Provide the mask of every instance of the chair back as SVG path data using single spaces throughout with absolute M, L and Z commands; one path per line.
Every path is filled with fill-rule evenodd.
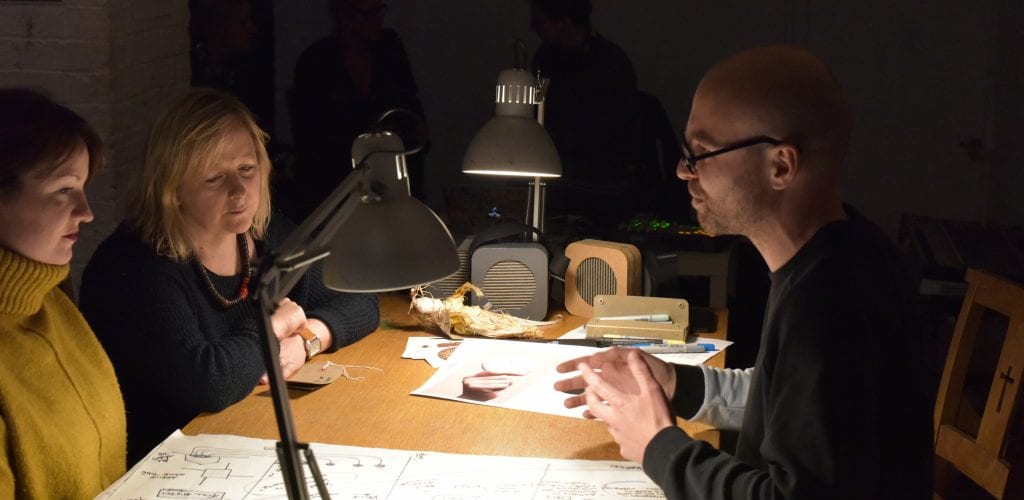
M 942 498 L 945 489 L 959 471 L 997 498 L 1024 498 L 1023 463 L 1020 409 L 1021 384 L 1024 380 L 1024 287 L 980 270 L 968 269 L 966 275 L 968 288 L 955 328 L 942 375 L 936 402 L 934 421 L 936 464 L 936 498 Z M 982 411 L 971 418 L 964 418 L 972 412 L 964 410 L 970 399 L 965 391 L 974 353 L 980 342 L 993 341 L 984 337 L 992 330 L 982 328 L 989 310 L 1006 317 L 1006 330 Z

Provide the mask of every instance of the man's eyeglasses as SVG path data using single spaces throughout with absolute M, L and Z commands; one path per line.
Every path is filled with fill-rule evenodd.
M 712 157 L 740 149 L 760 144 L 780 145 L 784 141 L 765 136 L 757 136 L 752 138 L 739 141 L 716 150 L 696 155 L 692 153 L 684 138 L 682 146 L 682 156 L 681 161 L 685 163 L 690 173 L 695 175 L 697 174 L 696 167 L 697 162 Z

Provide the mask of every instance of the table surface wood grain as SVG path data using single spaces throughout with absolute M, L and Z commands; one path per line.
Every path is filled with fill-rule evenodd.
M 288 390 L 297 436 L 300 441 L 367 447 L 487 455 L 522 456 L 574 459 L 622 459 L 618 448 L 601 422 L 409 395 L 435 372 L 424 360 L 401 359 L 409 336 L 437 336 L 440 332 L 426 328 L 408 314 L 409 297 L 401 294 L 381 294 L 381 326 L 367 337 L 334 353 L 316 356 L 310 362 L 374 367 L 382 369 L 348 368 L 351 375 L 365 378 L 358 380 L 340 379 L 315 391 Z M 230 434 L 275 440 L 279 439 L 269 386 L 257 386 L 247 397 L 222 411 L 199 415 L 182 430 L 186 434 Z M 541 329 L 545 337 L 553 338 L 583 324 L 586 320 L 557 310 L 562 318 L 559 324 Z M 692 435 L 718 446 L 718 433 L 703 425 L 679 420 L 680 425 Z M 718 323 L 715 333 L 701 335 L 725 338 L 728 324 L 727 310 L 717 309 Z M 708 361 L 711 366 L 724 366 L 724 351 Z

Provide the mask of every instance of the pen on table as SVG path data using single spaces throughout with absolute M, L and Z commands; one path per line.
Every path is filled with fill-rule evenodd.
M 661 339 L 654 338 L 613 335 L 605 335 L 601 337 L 591 338 L 609 343 L 612 343 L 617 345 L 622 344 L 649 343 L 658 343 L 662 341 Z
M 662 339 L 658 341 L 663 344 L 670 345 L 686 345 L 691 343 L 684 340 Z M 712 346 L 712 348 L 708 350 L 713 350 L 713 344 L 704 344 L 704 345 Z
M 667 314 L 643 314 L 639 315 L 626 315 L 618 316 L 598 317 L 593 319 L 608 320 L 624 320 L 637 321 L 660 322 L 670 322 L 670 316 Z
M 601 338 L 589 337 L 585 338 L 556 339 L 540 338 L 517 338 L 505 339 L 511 341 L 541 343 L 582 346 L 597 347 L 627 346 L 644 345 L 650 345 L 655 342 L 660 342 L 656 339 L 638 338 L 630 338 L 626 337 L 618 338 L 609 338 L 605 337 Z
M 648 338 L 629 337 L 610 334 L 606 334 L 603 338 L 612 339 L 628 339 L 632 342 L 645 342 L 655 344 L 681 345 L 689 343 L 685 340 L 668 339 Z
M 702 353 L 716 350 L 714 344 L 706 343 L 695 343 L 691 344 L 665 345 L 663 344 L 637 345 L 632 346 L 638 348 L 648 353 Z
M 626 346 L 631 346 L 639 344 L 648 344 L 652 341 L 648 339 L 614 339 L 592 338 L 585 338 L 581 339 L 559 339 L 547 340 L 547 343 L 551 343 L 567 345 L 577 345 L 597 347 Z

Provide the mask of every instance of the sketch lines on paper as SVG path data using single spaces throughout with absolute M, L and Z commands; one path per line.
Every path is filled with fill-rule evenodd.
M 660 489 L 647 478 L 638 465 L 627 462 L 463 455 L 313 444 L 314 451 L 331 497 L 370 500 L 439 498 L 450 499 L 621 499 L 664 498 Z M 177 431 L 98 498 L 112 499 L 159 498 L 194 499 L 254 499 L 285 498 L 286 494 L 273 441 L 231 436 L 186 436 Z M 308 490 L 315 495 L 316 489 L 306 469 Z

